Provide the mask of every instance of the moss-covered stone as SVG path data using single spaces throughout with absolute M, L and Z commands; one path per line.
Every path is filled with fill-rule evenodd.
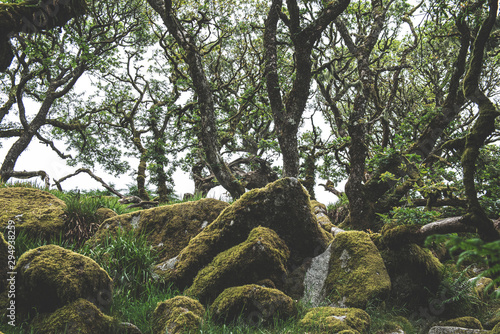
M 117 216 L 106 220 L 101 225 L 93 238 L 88 241 L 91 245 L 99 242 L 107 235 L 116 235 L 117 231 L 121 229 L 126 232 L 133 230 L 136 235 L 146 234 L 147 239 L 156 250 L 161 258 L 169 259 L 175 256 L 187 245 L 191 238 L 199 233 L 214 220 L 229 204 L 225 202 L 213 199 L 207 198 L 202 200 L 158 207 Z
M 190 285 L 198 270 L 210 263 L 217 254 L 243 242 L 248 236 L 251 230 L 259 225 L 273 230 L 283 239 L 290 250 L 290 264 L 295 265 L 300 265 L 304 259 L 320 253 L 326 249 L 330 238 L 326 232 L 320 228 L 311 210 L 309 196 L 307 192 L 295 178 L 284 178 L 268 185 L 264 188 L 252 190 L 246 193 L 236 202 L 224 210 L 216 220 L 189 242 L 188 246 L 182 250 L 177 258 L 159 264 L 155 271 L 162 279 L 168 282 L 173 282 L 180 288 Z
M 329 264 L 329 272 L 324 286 L 326 296 L 336 305 L 342 307 L 350 307 L 365 308 L 368 301 L 387 297 L 391 288 L 391 282 L 383 261 L 381 256 L 377 248 L 373 243 L 367 233 L 359 231 L 349 231 L 337 234 L 331 246 L 331 256 Z
M 500 334 L 500 323 L 499 323 L 492 329 L 491 334 Z
M 85 299 L 81 298 L 57 310 L 49 315 L 43 315 L 38 317 L 33 321 L 32 326 L 36 333 L 41 334 L 53 334 L 57 333 L 74 334 L 94 334 L 98 333 L 109 334 L 141 334 L 140 330 L 136 327 L 130 324 L 124 323 L 120 323 L 111 317 L 104 314 L 92 303 Z
M 225 290 L 218 296 L 211 306 L 211 313 L 215 320 L 223 322 L 226 321 L 235 321 L 240 315 L 247 324 L 252 325 L 266 324 L 272 322 L 275 318 L 286 319 L 295 316 L 297 312 L 294 301 L 282 292 L 278 290 L 251 284 L 239 287 L 232 287 Z
M 369 315 L 361 309 L 351 308 L 318 307 L 317 307 L 312 309 L 301 319 L 299 323 L 301 327 L 311 333 L 340 333 L 344 331 L 351 332 L 358 334 L 365 334 L 369 333 L 371 320 Z
M 204 303 L 214 300 L 224 289 L 229 287 L 238 286 L 255 283 L 265 279 L 270 279 L 275 286 L 282 286 L 283 278 L 286 274 L 286 264 L 289 257 L 290 253 L 286 245 L 273 230 L 263 227 L 257 227 L 251 231 L 249 236 L 246 241 L 223 252 L 217 255 L 211 263 L 200 271 L 194 280 L 193 284 L 185 293 L 198 299 Z
M 482 330 L 484 328 L 483 327 L 480 321 L 476 318 L 467 316 L 468 317 L 462 317 L 448 320 L 442 323 L 442 326 L 446 326 L 457 327 L 473 329 L 478 329 Z
M 428 305 L 428 300 L 436 291 L 442 279 L 443 266 L 435 256 L 429 251 L 415 244 L 411 244 L 396 250 L 388 250 L 380 251 L 391 280 L 392 286 L 390 296 L 390 303 L 397 305 L 406 305 L 411 308 Z
M 40 313 L 49 313 L 80 298 L 87 299 L 99 307 L 104 308 L 111 304 L 112 292 L 112 281 L 108 274 L 94 261 L 87 257 L 55 245 L 47 245 L 26 252 L 18 260 L 15 269 L 17 273 L 16 282 L 16 295 L 17 315 L 24 316 L 34 308 Z
M 205 310 L 199 301 L 183 296 L 178 296 L 158 304 L 153 314 L 153 334 L 160 334 L 167 333 L 172 334 L 196 332 L 202 323 L 203 317 Z
M 474 291 L 480 299 L 486 300 L 494 290 L 494 286 L 493 281 L 491 278 L 485 277 L 483 277 L 478 280 L 477 280 L 475 284 Z
M 15 222 L 16 234 L 23 230 L 29 235 L 35 237 L 41 237 L 47 239 L 60 235 L 64 230 L 65 224 L 64 217 L 65 203 L 50 193 L 38 189 L 15 187 L 8 187 L 6 188 L 0 188 L 0 206 L 3 210 L 0 210 L 0 228 L 5 228 L 10 220 Z
M 311 205 L 313 214 L 316 216 L 317 221 L 321 228 L 323 228 L 326 232 L 330 233 L 330 232 L 334 226 L 330 220 L 328 216 L 328 212 L 326 206 L 323 204 L 315 200 L 311 200 Z
M 107 219 L 112 218 L 117 216 L 116 212 L 108 208 L 100 208 L 96 210 L 96 216 L 99 222 L 102 222 L 106 220 Z

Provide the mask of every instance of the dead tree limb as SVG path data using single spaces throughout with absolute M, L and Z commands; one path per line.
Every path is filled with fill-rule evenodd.
M 124 196 L 116 190 L 103 181 L 100 177 L 96 176 L 93 172 L 88 169 L 84 168 L 80 168 L 74 173 L 67 175 L 62 178 L 58 180 L 54 180 L 55 183 L 57 187 L 62 192 L 62 188 L 60 184 L 64 181 L 81 173 L 85 173 L 87 174 L 100 183 L 103 187 L 111 192 L 121 198 L 125 197 Z

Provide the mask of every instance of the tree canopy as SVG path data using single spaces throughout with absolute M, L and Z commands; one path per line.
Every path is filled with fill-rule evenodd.
M 233 1 L 130 0 L 112 3 L 98 0 L 85 3 L 56 1 L 45 7 L 30 1 L 1 1 L 0 10 L 1 75 L 0 137 L 16 139 L 4 159 L 0 171 L 2 182 L 20 173 L 14 167 L 19 156 L 35 138 L 51 147 L 72 166 L 92 169 L 99 166 L 116 175 L 131 173 L 127 155 L 139 161 L 133 173 L 140 197 L 147 201 L 156 194 L 162 202 L 172 196 L 173 172 L 179 168 L 190 172 L 198 193 L 205 193 L 220 184 L 236 199 L 248 189 L 260 187 L 282 176 L 298 177 L 313 197 L 318 178 L 326 181 L 323 186 L 337 196 L 348 213 L 342 216 L 342 226 L 364 230 L 384 230 L 402 220 L 412 228 L 405 232 L 412 238 L 443 231 L 476 231 L 485 242 L 500 239 L 492 220 L 498 218 L 500 187 L 498 183 L 498 114 L 500 43 L 498 0 L 421 1 L 417 3 L 404 0 L 334 1 L 271 0 Z M 25 29 L 17 23 L 46 17 L 35 29 Z M 424 228 L 429 216 L 444 223 Z M 92 83 L 85 92 L 79 86 L 82 80 Z M 336 187 L 346 179 L 345 193 Z M 25 108 L 33 100 L 39 109 Z

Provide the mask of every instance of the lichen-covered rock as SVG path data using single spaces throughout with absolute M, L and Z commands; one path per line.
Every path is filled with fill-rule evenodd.
M 325 252 L 313 258 L 305 271 L 303 279 L 303 294 L 301 297 L 302 302 L 311 307 L 319 307 L 324 300 L 325 296 L 325 291 L 324 287 L 329 271 L 329 265 L 332 254 L 330 245 Z
M 199 269 L 210 263 L 217 254 L 243 242 L 248 236 L 252 229 L 259 226 L 267 227 L 273 230 L 283 239 L 290 250 L 290 264 L 299 266 L 305 258 L 319 254 L 326 248 L 331 237 L 320 227 L 311 211 L 309 196 L 307 192 L 295 178 L 285 178 L 272 183 L 261 189 L 254 189 L 244 194 L 240 199 L 224 210 L 216 220 L 190 241 L 186 248 L 181 251 L 178 257 L 158 264 L 155 271 L 164 281 L 175 283 L 179 288 L 183 288 L 191 284 Z
M 447 326 L 434 326 L 429 330 L 428 334 L 483 334 L 490 333 L 490 331 L 483 330 L 477 329 L 473 329 L 457 327 Z
M 0 188 L 0 191 L 0 223 L 0 228 L 5 228 L 10 220 L 15 222 L 16 234 L 23 231 L 29 235 L 47 239 L 58 236 L 64 231 L 65 224 L 64 217 L 66 206 L 64 202 L 53 195 L 47 192 L 38 189 L 15 187 Z
M 40 313 L 49 313 L 80 298 L 86 299 L 101 308 L 106 308 L 111 303 L 112 293 L 112 281 L 108 274 L 94 261 L 87 257 L 55 245 L 47 245 L 26 252 L 18 260 L 15 269 L 17 273 L 16 282 L 16 305 L 18 305 L 17 314 L 24 315 L 35 309 Z
M 359 231 L 349 231 L 337 234 L 331 245 L 331 256 L 329 264 L 329 272 L 325 282 L 325 294 L 336 306 L 343 307 L 350 307 L 365 308 L 368 301 L 377 299 L 382 300 L 387 297 L 391 288 L 391 282 L 383 261 L 381 256 L 377 248 L 373 243 L 367 233 Z
M 124 323 L 120 323 L 111 317 L 104 314 L 92 303 L 85 299 L 81 298 L 57 310 L 49 315 L 38 316 L 32 323 L 32 327 L 35 332 L 39 334 L 52 334 L 56 333 L 77 334 L 94 334 L 98 333 L 109 334 L 115 333 L 124 334 L 141 334 L 141 331 L 136 327 L 130 324 Z
M 153 314 L 153 333 L 156 334 L 165 334 L 163 333 L 174 334 L 196 332 L 199 328 L 202 322 L 205 310 L 199 301 L 183 296 L 178 296 L 158 304 Z
M 107 235 L 116 235 L 117 231 L 121 229 L 126 232 L 133 230 L 136 235 L 146 235 L 147 239 L 158 253 L 161 258 L 169 259 L 177 255 L 188 243 L 190 239 L 199 233 L 214 220 L 229 204 L 225 202 L 209 198 L 196 201 L 163 206 L 116 216 L 106 220 L 101 225 L 93 238 L 88 241 L 91 245 L 97 243 Z
M 232 287 L 225 290 L 218 296 L 211 306 L 211 313 L 214 319 L 222 322 L 227 321 L 234 321 L 240 316 L 248 325 L 258 325 L 262 323 L 266 324 L 273 321 L 277 316 L 281 319 L 286 319 L 296 315 L 296 310 L 294 301 L 288 296 L 279 290 L 251 284 L 239 287 Z
M 415 244 L 411 244 L 396 250 L 382 250 L 381 254 L 392 282 L 390 297 L 391 304 L 400 305 L 406 305 L 411 308 L 428 305 L 428 300 L 437 289 L 442 279 L 443 266 L 440 262 L 429 250 L 422 248 Z
M 459 327 L 473 329 L 483 329 L 483 327 L 480 321 L 474 317 L 466 316 L 467 317 L 462 317 L 448 320 L 442 323 L 442 326 L 446 326 Z
M 311 333 L 343 333 L 343 331 L 350 331 L 357 334 L 365 334 L 369 333 L 371 320 L 369 315 L 361 309 L 351 308 L 318 307 L 317 307 L 312 309 L 301 319 L 299 323 L 301 327 Z
M 217 255 L 211 263 L 201 270 L 195 278 L 193 284 L 186 292 L 187 295 L 195 297 L 204 303 L 212 301 L 225 289 L 231 287 L 249 284 L 254 284 L 262 280 L 268 279 L 272 281 L 274 286 L 281 286 L 286 272 L 286 264 L 289 257 L 290 253 L 286 245 L 273 230 L 263 227 L 257 227 L 251 231 L 247 240 L 242 243 L 227 250 Z
M 96 216 L 99 222 L 102 222 L 106 220 L 107 219 L 112 218 L 117 216 L 117 213 L 112 210 L 108 208 L 100 208 L 96 210 Z

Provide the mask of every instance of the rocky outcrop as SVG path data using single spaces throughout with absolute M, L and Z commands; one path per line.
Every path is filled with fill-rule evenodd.
M 35 309 L 40 313 L 50 313 L 80 298 L 84 298 L 103 309 L 110 305 L 112 296 L 112 281 L 108 274 L 94 261 L 87 257 L 55 245 L 47 245 L 26 252 L 19 258 L 14 271 L 17 272 L 16 283 L 16 296 L 17 314 L 22 317 Z
M 56 333 L 77 334 L 116 333 L 125 334 L 141 334 L 141 331 L 134 325 L 127 323 L 120 323 L 111 317 L 104 314 L 94 304 L 87 300 L 81 298 L 57 310 L 51 314 L 38 316 L 32 323 L 32 329 L 39 334 L 52 334 Z
M 270 280 L 272 286 L 282 286 L 284 277 L 286 276 L 286 264 L 290 254 L 287 246 L 278 236 L 274 231 L 264 227 L 257 227 L 251 231 L 247 240 L 242 243 L 227 250 L 217 255 L 212 262 L 200 271 L 195 278 L 193 284 L 186 292 L 187 295 L 195 297 L 204 303 L 212 301 L 226 288 L 254 283 L 265 280 Z
M 344 333 L 367 334 L 369 333 L 371 320 L 369 315 L 362 309 L 350 308 L 318 307 L 310 310 L 307 313 L 299 322 L 301 327 L 309 333 Z
M 65 225 L 64 217 L 66 205 L 62 200 L 47 192 L 37 189 L 17 187 L 9 187 L 5 188 L 0 188 L 0 218 L 0 228 L 5 228 L 10 221 L 15 222 L 16 234 L 23 231 L 30 236 L 48 239 L 58 236 L 64 231 Z
M 121 215 L 108 219 L 103 222 L 93 238 L 87 242 L 91 244 L 95 244 L 101 241 L 107 235 L 116 235 L 118 230 L 122 230 L 126 232 L 132 231 L 137 235 L 146 235 L 147 239 L 158 252 L 160 258 L 164 258 L 168 259 L 174 257 L 185 247 L 191 239 L 205 228 L 229 205 L 225 202 L 208 198 L 196 201 L 164 206 Z
M 190 241 L 177 257 L 161 263 L 157 267 L 155 271 L 163 281 L 175 283 L 177 287 L 182 288 L 190 285 L 200 269 L 206 266 L 220 253 L 245 241 L 253 228 L 261 226 L 273 229 L 286 244 L 290 251 L 290 264 L 299 265 L 307 258 L 323 252 L 326 248 L 331 237 L 324 230 L 320 228 L 311 210 L 308 193 L 295 178 L 285 178 L 272 183 L 261 189 L 255 189 L 246 193 L 236 202 L 224 210 L 216 220 Z
M 205 310 L 199 301 L 183 296 L 178 296 L 158 304 L 153 314 L 152 323 L 153 321 L 153 334 L 162 334 L 167 333 L 172 334 L 189 333 L 198 331 L 203 319 L 203 315 Z
M 211 306 L 211 313 L 215 320 L 220 322 L 229 321 L 233 321 L 240 317 L 249 325 L 253 325 L 268 324 L 279 316 L 280 319 L 286 319 L 296 315 L 295 302 L 289 297 L 279 290 L 252 284 L 238 287 L 232 287 L 225 290 L 218 296 Z
M 391 282 L 380 253 L 372 241 L 367 233 L 359 231 L 350 231 L 337 234 L 332 242 L 328 276 L 327 276 L 324 288 L 325 292 L 325 296 L 333 302 L 335 306 L 342 307 L 348 307 L 365 308 L 368 302 L 372 300 L 382 300 L 387 297 L 391 288 Z

